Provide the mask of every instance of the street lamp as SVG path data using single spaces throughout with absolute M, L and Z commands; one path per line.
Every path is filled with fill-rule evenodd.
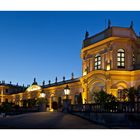
M 63 100 L 63 112 L 69 112 L 69 108 L 71 104 L 71 101 L 68 97 L 70 93 L 70 89 L 68 85 L 66 85 L 66 87 L 64 89 L 64 93 L 66 97 L 67 98 Z
M 46 96 L 44 92 L 43 92 L 41 93 L 40 94 L 40 98 L 45 98 L 45 96 Z
M 67 100 L 70 93 L 70 89 L 68 85 L 66 85 L 66 87 L 64 89 L 64 93 L 66 96 L 66 98 Z
M 42 112 L 46 111 L 46 104 L 45 100 L 46 94 L 42 91 L 40 94 L 39 99 L 40 97 L 39 101 L 40 99 L 40 111 Z

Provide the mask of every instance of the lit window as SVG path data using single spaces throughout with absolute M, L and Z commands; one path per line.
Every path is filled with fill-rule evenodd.
M 97 70 L 101 69 L 101 57 L 98 53 L 95 57 L 95 68 L 94 66 L 95 70 Z
M 120 56 L 119 52 L 117 55 L 120 57 Z
M 124 58 L 120 58 L 122 59 L 120 60 L 124 62 Z
M 117 53 L 117 64 L 118 68 L 125 68 L 125 51 L 123 49 L 119 49 Z
M 119 61 L 117 65 L 120 66 L 120 62 Z
M 118 61 L 120 61 L 120 58 L 117 58 Z
M 124 57 L 124 53 L 122 53 L 122 57 Z

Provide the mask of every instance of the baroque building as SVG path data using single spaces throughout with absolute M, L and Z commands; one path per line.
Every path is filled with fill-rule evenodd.
M 83 103 L 94 103 L 93 96 L 94 92 L 99 92 L 97 91 L 103 90 L 107 92 L 108 94 L 112 94 L 121 99 L 121 93 L 122 89 L 127 88 L 133 87 L 138 88 L 140 84 L 140 37 L 136 35 L 136 34 L 133 28 L 133 24 L 131 23 L 130 27 L 125 28 L 123 27 L 119 27 L 111 26 L 109 21 L 108 28 L 101 32 L 95 35 L 91 36 L 90 37 L 87 31 L 84 39 L 81 51 L 82 67 L 82 76 L 78 78 L 74 78 L 74 74 L 72 74 L 71 79 L 67 80 L 66 81 L 64 76 L 62 82 L 58 82 L 56 77 L 55 83 L 50 82 L 46 85 L 44 80 L 42 85 L 38 85 L 35 78 L 32 85 L 28 87 L 21 86 L 17 85 L 7 84 L 3 81 L 0 85 L 0 90 L 1 94 L 0 99 L 1 103 L 6 101 L 15 103 L 23 107 L 25 103 L 24 101 L 33 99 L 36 100 L 40 95 L 42 91 L 46 94 L 46 98 L 47 98 L 49 102 L 49 107 L 51 111 L 52 107 L 52 102 L 56 102 L 62 104 L 65 97 L 64 93 L 64 89 L 67 84 L 70 88 L 70 97 L 72 105 L 77 103 L 77 98 L 81 93 L 82 97 Z

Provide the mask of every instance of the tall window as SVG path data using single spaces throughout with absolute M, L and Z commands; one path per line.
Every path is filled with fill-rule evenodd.
M 125 51 L 123 49 L 119 49 L 117 53 L 117 67 L 120 68 L 125 68 Z
M 100 54 L 97 54 L 95 57 L 95 70 L 97 70 L 101 69 L 101 58 Z

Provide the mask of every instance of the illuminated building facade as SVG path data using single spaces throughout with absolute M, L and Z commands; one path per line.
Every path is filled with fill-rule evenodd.
M 49 107 L 51 111 L 52 107 L 52 102 L 62 103 L 65 97 L 64 93 L 64 89 L 68 84 L 70 88 L 70 94 L 69 98 L 71 99 L 72 104 L 77 104 L 77 98 L 81 92 L 83 103 L 93 103 L 94 101 L 92 97 L 95 92 L 102 90 L 106 91 L 108 94 L 112 94 L 119 98 L 120 98 L 121 94 L 121 90 L 125 88 L 133 87 L 137 88 L 140 84 L 140 38 L 136 34 L 133 28 L 133 24 L 131 23 L 130 27 L 126 28 L 122 27 L 118 27 L 112 26 L 108 23 L 108 28 L 101 32 L 93 36 L 89 36 L 87 31 L 85 37 L 81 51 L 82 67 L 82 73 L 83 75 L 79 78 L 74 78 L 73 73 L 70 80 L 65 80 L 65 76 L 61 82 L 58 82 L 56 77 L 55 83 L 50 82 L 46 85 L 44 81 L 41 86 L 38 85 L 35 78 L 33 83 L 30 87 L 18 86 L 19 85 L 5 84 L 3 81 L 0 85 L 1 97 L 1 102 L 8 100 L 9 102 L 13 102 L 23 107 L 23 101 L 30 99 L 37 99 L 42 91 L 46 94 L 46 98 L 47 98 L 49 102 Z

